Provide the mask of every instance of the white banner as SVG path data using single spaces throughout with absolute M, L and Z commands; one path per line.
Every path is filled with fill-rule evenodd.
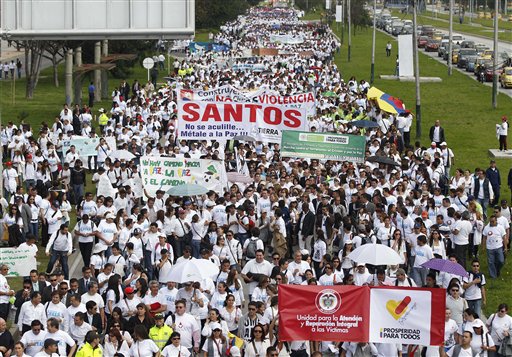
M 97 190 L 97 196 L 101 196 L 114 198 L 117 191 L 117 189 L 114 189 L 111 182 L 106 173 L 103 173 L 99 178 Z
M 307 117 L 305 108 L 287 108 L 281 105 L 276 105 L 253 103 L 186 101 L 178 101 L 177 136 L 181 139 L 206 140 L 213 140 L 232 139 L 237 136 L 245 135 L 264 142 L 280 142 L 282 130 L 294 130 L 307 131 Z
M 431 325 L 432 309 L 431 307 L 432 297 L 431 291 L 407 289 L 371 289 L 370 294 L 370 341 L 382 343 L 397 343 L 421 345 L 431 345 Z
M 331 8 L 331 0 L 326 0 L 326 5 L 325 3 L 326 10 L 330 10 Z
M 69 150 L 72 145 L 74 145 L 81 158 L 92 156 L 96 156 L 97 154 L 96 148 L 100 141 L 100 137 L 94 138 L 83 136 L 73 136 L 69 139 L 62 139 L 62 150 L 64 154 Z M 104 137 L 107 143 L 112 151 L 116 150 L 116 142 L 115 137 Z
M 305 108 L 308 116 L 316 116 L 316 99 L 312 92 L 301 93 L 287 96 L 281 96 L 278 92 L 264 89 L 251 92 L 243 92 L 229 85 L 225 85 L 218 88 L 206 91 L 200 90 L 190 90 L 180 89 L 177 97 L 184 101 L 196 100 L 212 102 L 251 102 L 284 106 L 288 108 Z
M 143 186 L 150 196 L 155 196 L 157 190 L 167 191 L 172 187 L 184 184 L 191 183 L 200 185 L 217 192 L 222 193 L 227 181 L 224 163 L 221 161 L 203 159 L 175 158 L 146 156 L 141 158 L 140 162 L 141 166 L 141 173 Z
M 411 34 L 407 35 L 398 35 L 398 43 L 399 65 L 399 77 L 412 77 L 414 74 L 413 53 L 414 47 L 413 38 Z
M 21 277 L 30 275 L 30 271 L 37 268 L 36 263 L 36 258 L 33 252 L 29 250 L 22 250 L 15 248 L 0 248 L 0 264 L 6 264 L 9 268 L 9 272 L 7 277 Z
M 287 44 L 300 44 L 304 42 L 304 39 L 302 35 L 282 34 L 283 35 L 276 34 L 270 35 L 270 39 L 269 37 L 270 42 L 276 43 Z

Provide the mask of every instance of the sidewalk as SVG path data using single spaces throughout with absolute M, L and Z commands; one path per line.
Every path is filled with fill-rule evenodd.
M 17 51 L 15 46 L 14 43 L 12 47 L 8 47 L 7 41 L 1 40 L 0 43 L 1 52 L 0 53 L 0 60 L 2 63 L 7 62 L 5 61 L 9 62 L 12 60 L 16 60 L 18 57 L 23 63 L 25 58 L 25 53 L 23 49 L 20 49 L 20 51 Z

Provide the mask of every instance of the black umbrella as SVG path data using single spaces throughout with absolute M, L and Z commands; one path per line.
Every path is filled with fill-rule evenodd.
M 377 163 L 394 166 L 399 166 L 401 165 L 389 157 L 381 156 L 372 156 L 367 159 L 368 162 L 371 162 Z

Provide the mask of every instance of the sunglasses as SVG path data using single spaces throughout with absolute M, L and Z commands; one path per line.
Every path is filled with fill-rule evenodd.
M 263 331 L 261 330 L 254 330 L 254 333 L 263 333 Z
M 175 337 L 173 338 L 171 339 L 173 340 L 180 340 L 180 337 Z
M 455 292 L 459 292 L 459 289 L 453 289 L 450 291 Z

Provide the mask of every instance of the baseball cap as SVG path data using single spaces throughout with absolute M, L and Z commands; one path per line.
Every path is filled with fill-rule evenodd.
M 126 287 L 124 290 L 125 293 L 127 294 L 131 294 L 135 291 L 134 290 L 132 287 Z
M 210 327 L 212 331 L 218 330 L 222 330 L 222 328 L 220 324 L 216 322 L 214 322 L 210 324 Z
M 158 313 L 154 315 L 154 319 L 156 320 L 157 319 L 164 319 L 164 315 L 160 313 Z
M 133 235 L 137 235 L 142 233 L 142 230 L 138 228 L 135 228 L 133 231 Z

